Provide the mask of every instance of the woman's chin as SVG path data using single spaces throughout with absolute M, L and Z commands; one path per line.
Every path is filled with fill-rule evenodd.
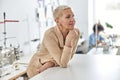
M 73 27 L 68 28 L 71 30 L 72 30 L 75 28 Z

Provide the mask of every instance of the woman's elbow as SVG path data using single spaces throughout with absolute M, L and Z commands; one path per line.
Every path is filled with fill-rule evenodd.
M 67 63 L 62 63 L 61 62 L 60 67 L 65 68 L 67 67 Z
M 60 65 L 60 67 L 65 68 L 67 68 L 67 65 Z
M 64 59 L 60 60 L 58 64 L 59 64 L 60 67 L 65 68 L 67 67 L 69 60 L 70 59 L 66 60 L 65 59 L 63 60 Z

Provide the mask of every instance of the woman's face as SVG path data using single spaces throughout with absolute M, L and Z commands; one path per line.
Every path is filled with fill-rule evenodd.
M 70 30 L 74 29 L 75 22 L 74 15 L 71 9 L 66 9 L 62 11 L 62 16 L 58 19 L 59 23 L 60 26 L 65 29 Z

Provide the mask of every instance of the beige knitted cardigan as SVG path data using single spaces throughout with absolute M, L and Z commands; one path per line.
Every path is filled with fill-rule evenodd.
M 63 37 L 58 27 L 52 27 L 45 32 L 43 40 L 41 45 L 40 46 L 39 52 L 38 50 L 33 56 L 32 59 L 31 59 L 27 69 L 27 73 L 29 77 L 33 77 L 35 75 L 39 73 L 35 71 L 39 68 L 40 68 L 40 66 L 44 63 L 48 61 L 53 61 L 56 65 L 57 66 L 63 67 L 67 67 L 67 65 L 69 61 L 73 56 L 76 50 L 77 44 L 80 36 L 80 32 L 79 30 L 75 28 L 75 29 L 79 35 L 75 38 L 74 39 L 72 42 L 72 46 L 71 48 L 64 45 L 64 42 Z

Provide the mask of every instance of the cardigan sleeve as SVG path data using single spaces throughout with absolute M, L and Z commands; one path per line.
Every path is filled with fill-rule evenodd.
M 76 51 L 78 43 L 78 41 L 80 37 L 80 33 L 79 29 L 76 29 L 76 30 L 78 34 L 79 35 L 75 38 L 74 39 L 72 42 L 72 46 L 73 46 L 71 58 L 72 58 L 74 54 Z
M 45 33 L 44 42 L 45 45 L 49 53 L 57 63 L 59 66 L 63 67 L 67 67 L 67 64 L 71 56 L 72 52 L 71 50 L 73 49 L 66 46 L 64 46 L 63 51 L 61 51 L 58 40 L 57 39 L 56 35 L 52 32 L 53 33 Z
M 70 60 L 72 55 L 73 55 L 73 50 L 72 52 L 73 48 L 72 46 L 72 48 L 65 46 L 64 46 L 62 51 L 61 51 L 58 40 L 55 34 L 53 32 L 51 33 L 45 33 L 44 42 L 45 45 L 49 53 L 57 63 L 60 67 L 67 67 L 67 65 L 69 61 Z

